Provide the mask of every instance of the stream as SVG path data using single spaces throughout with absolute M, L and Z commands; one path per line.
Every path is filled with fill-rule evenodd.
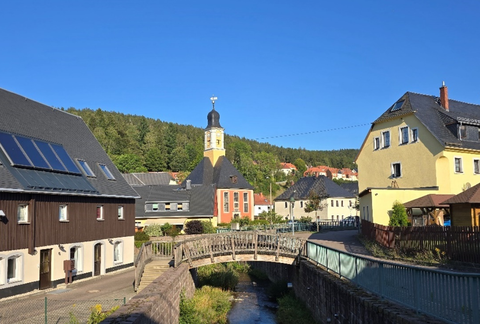
M 270 300 L 267 295 L 268 282 L 254 282 L 247 274 L 241 273 L 239 278 L 239 282 L 236 287 L 235 298 L 233 306 L 228 315 L 229 324 L 248 324 L 252 323 L 271 324 L 275 324 L 275 314 L 278 304 Z

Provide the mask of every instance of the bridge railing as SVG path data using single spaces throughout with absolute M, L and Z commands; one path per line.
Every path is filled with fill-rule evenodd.
M 308 241 L 306 245 L 306 257 L 312 261 L 349 280 L 366 290 L 429 315 L 451 323 L 463 323 L 467 324 L 480 322 L 480 274 L 476 274 L 449 272 L 383 261 L 351 254 L 333 249 Z
M 236 254 L 242 254 L 249 253 L 254 254 L 254 259 L 259 254 L 266 254 L 275 255 L 278 260 L 278 256 L 286 256 L 295 258 L 304 253 L 305 247 L 305 241 L 291 236 L 254 231 L 252 232 L 243 232 L 232 232 L 217 234 L 207 235 L 177 243 L 174 254 L 175 259 L 174 263 L 177 267 L 181 262 L 186 261 L 190 263 L 195 260 L 209 258 L 214 262 L 214 257 L 224 255 L 232 255 L 232 260 L 235 260 Z
M 136 291 L 140 284 L 141 279 L 145 266 L 145 265 L 152 257 L 152 242 L 145 242 L 147 243 L 143 243 L 136 258 L 134 262 L 135 270 L 135 279 L 134 290 Z

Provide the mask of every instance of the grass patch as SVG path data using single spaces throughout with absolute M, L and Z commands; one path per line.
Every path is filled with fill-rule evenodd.
M 193 299 L 185 299 L 183 294 L 180 303 L 180 315 L 179 324 L 211 324 L 213 323 L 224 324 L 228 323 L 227 315 L 232 306 L 231 301 L 231 293 L 218 288 L 208 286 L 204 286 L 201 288 L 196 290 Z
M 229 290 L 233 291 L 238 283 L 239 279 L 239 274 L 235 267 L 237 266 L 232 263 L 222 263 L 220 264 L 216 264 L 208 265 L 200 267 L 197 271 L 198 277 L 198 282 L 200 287 L 207 286 L 211 286 L 220 288 L 223 290 Z
M 409 263 L 421 265 L 436 266 L 446 264 L 447 260 L 444 259 L 441 250 L 432 251 L 428 250 L 418 251 L 400 251 L 396 249 L 391 249 L 384 247 L 375 241 L 370 240 L 362 236 L 359 236 L 359 240 L 372 255 L 379 258 L 391 260 L 401 261 Z
M 303 302 L 298 299 L 291 293 L 289 293 L 278 299 L 279 307 L 276 315 L 277 323 L 282 324 L 307 324 L 316 323 L 312 315 Z

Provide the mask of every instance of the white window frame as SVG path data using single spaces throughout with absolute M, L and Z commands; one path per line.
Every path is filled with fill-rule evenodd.
M 19 204 L 17 208 L 17 222 L 20 224 L 28 224 L 29 222 L 28 208 L 28 204 Z
M 65 204 L 61 205 L 59 205 L 59 221 L 62 222 L 67 222 L 69 221 L 68 214 L 68 206 Z
M 382 136 L 381 135 L 382 147 L 383 149 L 388 148 L 391 146 L 391 139 L 390 130 L 386 130 L 388 131 L 383 131 L 381 132 Z M 388 146 L 386 143 L 386 139 L 385 141 L 386 135 L 388 135 Z
M 83 246 L 80 244 L 74 244 L 70 246 L 69 251 L 69 255 L 70 259 L 75 261 L 75 268 L 74 275 L 83 272 L 83 261 L 84 253 Z M 72 259 L 71 256 L 71 250 L 75 248 L 75 257 Z
M 397 178 L 401 178 L 403 175 L 402 165 L 401 162 L 392 162 L 391 165 L 391 174 L 392 178 L 396 179 Z M 397 165 L 399 166 L 398 171 L 399 169 L 399 175 L 396 175 L 396 170 L 395 165 Z
M 415 143 L 418 142 L 419 139 L 418 134 L 418 128 L 411 128 L 410 131 L 411 137 L 410 141 L 411 143 Z
M 409 127 L 407 126 L 401 126 L 403 127 L 399 127 L 399 145 L 405 145 L 409 143 L 409 138 L 410 134 Z M 406 130 L 405 134 L 404 131 L 404 130 Z
M 380 148 L 380 137 L 374 137 L 373 140 L 373 146 L 374 150 L 379 150 Z
M 23 254 L 19 253 L 14 254 L 10 255 L 6 258 L 5 265 L 5 274 L 6 272 L 5 279 L 7 284 L 17 283 L 23 281 Z M 15 260 L 15 274 L 13 277 L 9 278 L 9 261 L 11 260 Z
M 229 192 L 225 191 L 223 194 L 223 209 L 224 213 L 228 213 L 229 211 Z
M 0 286 L 5 285 L 6 283 L 6 270 L 5 272 L 6 266 L 6 259 L 4 255 L 0 255 Z
M 476 158 L 474 158 L 473 161 L 473 173 L 476 174 L 480 174 L 480 159 Z
M 234 208 L 234 212 L 239 212 L 239 192 L 234 192 L 233 195 Z
M 458 156 L 455 156 L 454 159 L 454 173 L 463 173 L 463 158 Z M 458 166 L 460 167 L 457 169 L 457 161 L 459 162 Z
M 248 192 L 244 192 L 243 195 L 243 202 L 244 206 L 243 211 L 244 213 L 248 213 L 249 211 L 249 207 Z
M 119 220 L 124 220 L 124 207 L 122 205 L 118 205 L 120 206 L 117 206 L 117 216 Z
M 123 245 L 123 241 L 119 240 L 113 243 L 113 263 L 115 264 L 119 264 L 123 263 L 123 250 L 124 252 Z
M 103 221 L 104 219 L 104 212 L 103 205 L 98 205 L 96 208 L 96 217 L 97 221 Z M 98 213 L 99 209 L 100 211 L 100 216 Z

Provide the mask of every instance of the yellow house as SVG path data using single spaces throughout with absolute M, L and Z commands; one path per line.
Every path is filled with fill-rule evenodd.
M 391 106 L 372 124 L 355 162 L 358 166 L 359 180 L 360 212 L 362 218 L 379 224 L 388 225 L 391 210 L 395 199 L 403 203 L 430 194 L 457 194 L 480 182 L 480 105 L 476 105 L 448 99 L 447 87 L 443 85 L 440 89 L 440 97 L 407 92 Z

